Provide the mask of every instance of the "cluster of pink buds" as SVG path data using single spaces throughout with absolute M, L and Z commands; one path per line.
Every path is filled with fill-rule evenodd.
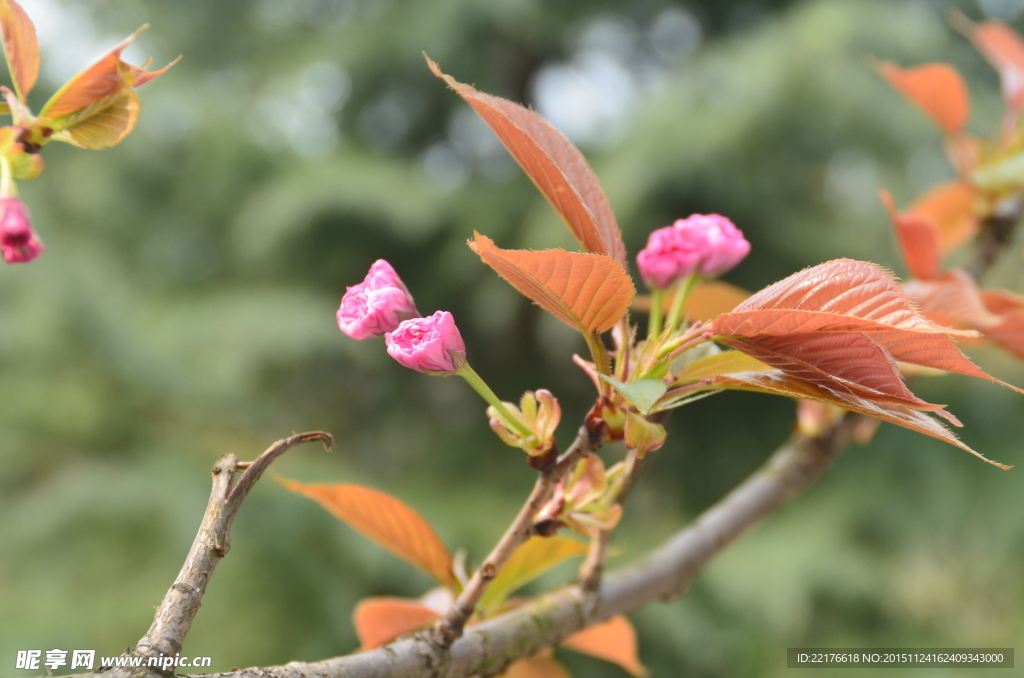
M 17 197 L 10 196 L 0 199 L 0 250 L 4 259 L 8 263 L 24 263 L 29 262 L 37 258 L 44 248 L 40 240 L 32 227 L 27 208 Z
M 707 278 L 717 277 L 736 266 L 750 252 L 750 245 L 741 232 L 728 218 L 715 214 L 706 215 L 694 214 L 687 218 L 678 220 L 671 226 L 658 229 L 650 234 L 647 245 L 638 255 L 637 262 L 643 280 L 650 287 L 666 289 L 674 282 L 694 274 Z
M 379 260 L 373 264 L 363 283 L 348 287 L 336 315 L 341 332 L 358 340 L 379 336 L 384 336 L 388 354 L 405 367 L 434 376 L 460 375 L 490 406 L 487 411 L 491 426 L 506 443 L 526 451 L 531 464 L 547 464 L 556 455 L 553 437 L 561 412 L 557 401 L 550 392 L 543 390 L 524 394 L 519 408 L 500 400 L 467 362 L 465 345 L 451 312 L 439 311 L 428 317 L 420 317 L 408 289 L 388 262 Z
M 363 282 L 347 288 L 336 315 L 340 330 L 350 337 L 359 340 L 381 336 L 385 337 L 388 353 L 402 365 L 424 373 L 443 376 L 455 373 L 465 364 L 465 346 L 451 313 L 442 310 L 428 317 L 421 317 L 407 288 L 392 266 L 386 260 L 378 260 L 371 267 Z

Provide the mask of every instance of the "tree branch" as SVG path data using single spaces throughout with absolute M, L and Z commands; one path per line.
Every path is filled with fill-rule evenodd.
M 158 608 L 151 627 L 138 643 L 134 654 L 145 657 L 173 656 L 181 651 L 182 645 L 200 605 L 212 572 L 230 548 L 230 528 L 243 500 L 265 470 L 277 457 L 298 444 L 319 440 L 329 449 L 334 444 L 331 435 L 322 431 L 298 434 L 275 442 L 253 462 L 239 462 L 235 455 L 229 454 L 219 460 L 212 469 L 213 485 L 207 508 L 195 540 L 177 577 Z M 243 473 L 235 483 L 235 473 L 243 469 Z
M 709 561 L 755 523 L 776 510 L 816 481 L 847 445 L 860 414 L 841 417 L 833 428 L 814 439 L 796 434 L 757 471 L 689 525 L 635 565 L 606 575 L 597 591 L 589 592 L 577 585 L 567 586 L 506 614 L 470 628 L 447 649 L 439 646 L 430 631 L 396 641 L 371 651 L 310 663 L 294 662 L 282 666 L 250 668 L 215 674 L 201 674 L 201 678 L 410 678 L 428 675 L 439 678 L 456 678 L 497 673 L 514 660 L 531 655 L 558 642 L 575 631 L 621 613 L 628 612 L 656 600 L 667 600 L 681 595 Z M 132 675 L 129 669 L 112 669 L 99 674 L 83 674 L 80 678 L 122 678 Z

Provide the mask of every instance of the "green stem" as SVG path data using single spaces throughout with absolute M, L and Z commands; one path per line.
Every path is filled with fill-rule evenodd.
M 536 435 L 516 416 L 511 412 L 483 380 L 470 366 L 467 361 L 454 374 L 460 376 L 490 405 L 500 414 L 504 421 L 525 437 L 532 437 Z
M 668 319 L 667 324 L 669 327 L 674 329 L 678 324 L 684 307 L 690 295 L 700 280 L 699 274 L 695 272 L 675 284 L 676 292 Z
M 651 292 L 651 307 L 649 315 L 649 319 L 648 338 L 651 339 L 660 335 L 662 328 L 662 321 L 664 301 L 664 290 L 654 287 Z
M 598 333 L 589 333 L 584 335 L 592 355 L 597 372 L 611 376 L 611 363 L 606 349 Z

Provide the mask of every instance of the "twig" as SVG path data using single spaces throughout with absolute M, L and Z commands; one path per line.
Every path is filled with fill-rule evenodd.
M 1017 195 L 1002 199 L 994 208 L 992 214 L 982 221 L 978 235 L 974 258 L 967 267 L 967 271 L 975 280 L 979 280 L 992 266 L 1010 241 L 1024 210 L 1024 197 Z
M 297 444 L 320 440 L 328 449 L 334 444 L 330 434 L 322 432 L 299 433 L 276 442 L 252 462 L 239 462 L 235 455 L 229 454 L 219 460 L 212 469 L 213 485 L 207 508 L 195 540 L 177 577 L 158 608 L 150 628 L 137 644 L 135 654 L 145 657 L 173 656 L 181 651 L 182 645 L 200 605 L 212 572 L 229 550 L 231 525 L 244 498 L 272 461 Z M 235 473 L 243 469 L 242 473 L 235 483 Z
M 583 590 L 591 592 L 598 590 L 602 579 L 607 549 L 612 534 L 611 530 L 596 530 L 592 534 L 587 555 L 580 568 L 579 584 Z
M 491 552 L 476 570 L 464 589 L 447 613 L 437 623 L 434 628 L 435 643 L 445 649 L 462 635 L 464 626 L 474 612 L 476 605 L 488 586 L 514 551 L 529 539 L 532 533 L 532 523 L 534 517 L 553 488 L 582 456 L 596 449 L 599 442 L 593 439 L 585 427 L 581 427 L 573 443 L 551 468 L 540 472 L 531 493 L 514 519 Z

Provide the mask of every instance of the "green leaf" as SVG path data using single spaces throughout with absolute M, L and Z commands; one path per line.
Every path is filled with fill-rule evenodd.
M 533 537 L 518 548 L 506 562 L 480 599 L 480 605 L 488 615 L 497 611 L 511 593 L 537 578 L 566 559 L 587 553 L 588 546 L 584 543 L 565 537 Z
M 628 449 L 635 451 L 638 458 L 643 458 L 647 452 L 659 449 L 665 443 L 666 433 L 664 427 L 659 424 L 649 421 L 633 412 L 628 412 L 624 433 L 624 441 Z
M 648 414 L 658 400 L 665 394 L 667 387 L 660 379 L 649 378 L 641 379 L 627 383 L 623 383 L 613 378 L 603 374 L 597 375 L 611 385 L 627 400 L 636 407 L 644 415 Z
M 971 175 L 972 183 L 982 190 L 997 191 L 1024 185 L 1024 153 L 1016 153 L 996 162 L 981 166 Z
M 681 395 L 667 399 L 658 403 L 652 412 L 659 412 L 674 409 L 686 405 L 714 394 L 722 392 L 715 387 L 715 390 L 709 390 L 687 391 Z

